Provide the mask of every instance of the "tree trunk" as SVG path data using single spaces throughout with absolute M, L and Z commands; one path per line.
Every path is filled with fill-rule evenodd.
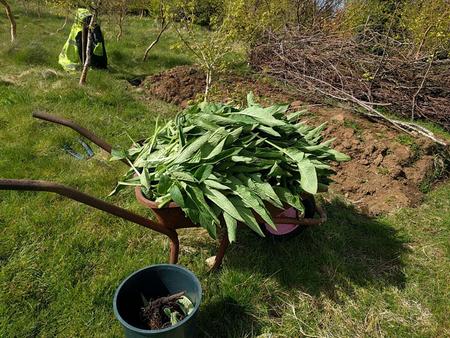
M 206 72 L 205 90 L 204 95 L 204 102 L 208 102 L 209 91 L 210 91 L 212 80 L 212 68 L 210 67 L 209 66 Z
M 118 25 L 119 31 L 116 37 L 116 40 L 119 41 L 123 35 L 123 23 L 125 18 L 126 12 L 125 5 L 123 5 L 123 6 L 120 10 L 119 20 L 118 21 Z
M 86 25 L 86 23 L 83 23 L 83 25 L 81 33 L 81 62 L 84 66 L 84 64 L 86 60 L 87 42 L 88 37 L 89 33 L 89 26 Z
M 89 26 L 87 30 L 87 45 L 85 54 L 85 58 L 83 68 L 80 79 L 79 84 L 81 86 L 85 85 L 87 77 L 88 70 L 90 66 L 91 62 L 92 54 L 92 48 L 93 44 L 91 30 L 93 30 L 94 26 L 96 22 L 97 12 L 97 10 L 94 10 Z
M 0 2 L 5 8 L 7 16 L 10 22 L 11 39 L 11 43 L 14 43 L 16 39 L 16 22 L 12 12 L 11 9 L 10 5 L 8 4 L 6 0 L 0 0 Z
M 151 50 L 159 41 L 163 33 L 165 32 L 169 25 L 169 23 L 167 23 L 162 25 L 160 30 L 156 38 L 150 45 L 146 50 L 143 57 L 143 61 L 146 61 L 148 57 L 148 55 Z

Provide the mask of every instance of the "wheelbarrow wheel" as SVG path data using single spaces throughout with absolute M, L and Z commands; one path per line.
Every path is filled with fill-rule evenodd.
M 273 239 L 277 240 L 288 239 L 295 237 L 304 231 L 308 227 L 304 225 L 283 224 L 284 228 L 282 232 L 280 228 L 278 229 L 281 231 L 274 231 L 268 224 L 263 224 L 261 227 L 264 233 L 268 239 Z M 316 212 L 316 206 L 315 201 L 313 196 L 308 198 L 303 198 L 302 203 L 304 207 L 304 214 L 299 217 L 311 219 L 309 218 L 313 218 Z M 295 211 L 295 216 L 297 219 L 297 211 Z

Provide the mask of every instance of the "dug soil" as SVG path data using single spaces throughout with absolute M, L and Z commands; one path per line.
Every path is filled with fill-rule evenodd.
M 389 212 L 402 207 L 414 206 L 420 203 L 423 197 L 423 191 L 432 183 L 435 170 L 436 146 L 430 141 L 400 133 L 382 124 L 369 121 L 343 108 L 330 108 L 320 105 L 306 106 L 302 100 L 284 87 L 276 85 L 268 79 L 237 76 L 223 77 L 211 94 L 211 101 L 232 101 L 243 103 L 247 93 L 251 90 L 262 104 L 268 104 L 292 102 L 292 109 L 308 108 L 309 112 L 304 118 L 312 124 L 328 123 L 324 134 L 326 138 L 336 138 L 333 147 L 351 156 L 352 160 L 335 166 L 336 173 L 333 177 L 334 182 L 330 187 L 331 194 L 336 193 L 344 196 L 346 200 L 368 215 L 376 215 Z M 189 66 L 181 66 L 147 78 L 142 82 L 141 87 L 146 96 L 153 97 L 184 107 L 202 96 L 204 88 L 204 76 L 201 71 Z
M 394 210 L 398 208 L 418 205 L 423 197 L 423 191 L 430 182 L 434 171 L 435 147 L 433 143 L 426 140 L 410 138 L 395 131 L 386 126 L 363 119 L 344 109 L 329 109 L 321 107 L 311 109 L 314 115 L 310 117 L 311 123 L 315 124 L 327 121 L 328 126 L 324 133 L 325 138 L 335 138 L 334 147 L 352 157 L 351 161 L 339 164 L 335 166 L 336 175 L 332 177 L 334 181 L 330 187 L 330 191 L 340 193 L 349 201 L 365 213 L 371 215 L 376 215 Z
M 191 66 L 179 66 L 162 73 L 147 77 L 140 83 L 140 87 L 143 91 L 145 96 L 152 98 L 155 97 L 166 102 L 186 107 L 194 101 L 201 100 L 205 87 L 205 76 L 203 72 L 196 68 Z M 257 82 L 253 78 L 234 75 L 222 76 L 220 82 L 215 84 L 210 93 L 211 100 L 219 102 L 226 102 L 231 101 L 244 102 L 248 92 L 252 91 L 256 97 L 262 98 L 262 103 L 268 104 L 272 102 L 291 102 L 295 100 L 295 96 L 290 94 L 284 89 L 274 85 L 266 78 L 259 78 Z

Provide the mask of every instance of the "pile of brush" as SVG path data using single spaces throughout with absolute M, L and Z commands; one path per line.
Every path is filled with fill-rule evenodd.
M 367 30 L 354 37 L 343 36 L 338 34 L 306 33 L 295 31 L 286 31 L 282 35 L 266 34 L 265 39 L 251 49 L 250 62 L 253 67 L 291 85 L 305 95 L 317 97 L 318 94 L 358 104 L 364 108 L 371 107 L 381 111 L 387 111 L 412 120 L 419 119 L 434 121 L 450 131 L 450 60 L 445 53 L 431 55 L 419 52 L 412 52 L 416 49 L 404 42 L 400 42 L 391 37 Z

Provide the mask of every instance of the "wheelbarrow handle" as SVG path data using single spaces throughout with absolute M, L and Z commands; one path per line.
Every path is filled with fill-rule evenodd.
M 109 153 L 112 151 L 112 146 L 89 130 L 81 126 L 70 120 L 52 115 L 47 113 L 41 112 L 32 112 L 32 116 L 39 119 L 69 127 L 85 137 Z
M 167 228 L 161 225 L 141 216 L 127 210 L 91 196 L 69 187 L 60 184 L 47 181 L 35 180 L 7 179 L 0 179 L 0 190 L 40 191 L 53 192 L 106 212 L 121 218 L 151 229 L 157 232 L 167 235 L 171 241 L 171 245 L 178 247 L 178 237 L 175 230 Z M 177 257 L 173 257 L 172 248 L 170 262 L 177 261 Z

